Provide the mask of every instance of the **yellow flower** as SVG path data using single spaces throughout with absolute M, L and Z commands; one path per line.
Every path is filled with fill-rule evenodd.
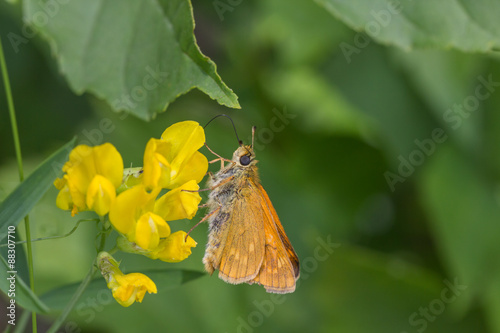
M 206 157 L 198 151 L 203 145 L 205 141 L 205 136 L 203 128 L 196 122 L 192 121 L 183 121 L 175 124 L 167 128 L 163 133 L 160 139 L 150 139 L 146 147 L 144 155 L 144 162 L 143 183 L 147 189 L 152 189 L 158 187 L 171 189 L 179 186 L 191 180 L 195 180 L 197 184 L 202 180 L 208 169 L 208 161 Z
M 145 275 L 141 273 L 131 273 L 124 275 L 115 275 L 112 282 L 108 283 L 108 288 L 112 289 L 113 296 L 121 306 L 127 307 L 134 303 L 135 301 L 142 302 L 146 292 L 151 293 L 157 293 L 157 288 L 153 281 Z
M 198 192 L 190 192 L 200 190 L 195 180 L 191 180 L 183 185 L 168 192 L 157 200 L 154 207 L 154 212 L 160 216 L 166 221 L 170 221 L 184 219 L 191 219 L 196 215 L 201 198 Z
M 152 259 L 159 259 L 166 262 L 179 262 L 185 259 L 192 253 L 190 249 L 198 244 L 189 236 L 186 238 L 187 233 L 183 231 L 177 231 L 161 241 L 157 249 L 146 255 Z
M 143 185 L 139 184 L 119 194 L 110 209 L 109 218 L 113 226 L 131 242 L 135 242 L 138 246 L 145 250 L 151 250 L 158 246 L 160 239 L 170 235 L 170 228 L 163 218 L 153 212 L 156 198 L 161 189 L 158 188 L 148 193 Z
M 99 253 L 97 262 L 100 270 L 107 283 L 108 288 L 112 291 L 113 296 L 120 305 L 127 307 L 134 303 L 135 301 L 142 302 L 146 292 L 151 293 L 157 293 L 157 288 L 154 282 L 147 276 L 141 273 L 135 273 L 123 274 L 118 267 L 119 266 L 115 259 L 112 256 L 105 252 Z
M 113 145 L 106 143 L 102 145 L 94 147 L 90 147 L 86 145 L 80 145 L 74 148 L 69 155 L 69 159 L 65 164 L 62 169 L 65 174 L 54 182 L 55 187 L 60 190 L 55 204 L 60 208 L 66 210 L 71 210 L 73 216 L 81 211 L 88 210 L 94 210 L 100 215 L 104 215 L 109 211 L 110 207 L 116 196 L 116 188 L 122 183 L 123 169 L 123 161 L 121 156 Z
M 197 211 L 201 198 L 197 192 L 188 192 L 183 190 L 195 191 L 200 188 L 193 179 L 185 184 L 177 188 L 170 191 L 155 201 L 156 198 L 161 189 L 158 188 L 148 193 L 142 184 L 133 187 L 119 194 L 112 205 L 109 214 L 109 218 L 112 225 L 131 242 L 139 246 L 142 250 L 151 251 L 157 251 L 163 239 L 170 235 L 170 228 L 166 221 L 172 221 L 186 218 L 190 219 L 194 217 Z
M 139 246 L 144 249 L 152 249 L 156 248 L 159 244 L 160 238 L 164 238 L 170 236 L 170 228 L 163 218 L 151 212 L 147 212 L 141 216 L 137 222 L 135 233 L 135 243 Z

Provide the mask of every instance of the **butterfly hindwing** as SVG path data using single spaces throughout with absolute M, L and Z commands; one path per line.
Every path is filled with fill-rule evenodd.
M 279 293 L 287 293 L 295 291 L 295 282 L 299 275 L 299 269 L 298 258 L 285 233 L 277 215 L 265 191 L 260 184 L 254 186 L 255 190 L 259 192 L 261 210 L 264 212 L 265 247 L 264 259 L 259 274 L 254 278 L 253 282 L 263 285 L 268 292 Z

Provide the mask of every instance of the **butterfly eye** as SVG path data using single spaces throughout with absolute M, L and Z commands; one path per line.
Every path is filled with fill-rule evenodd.
M 249 165 L 251 160 L 250 157 L 248 155 L 244 155 L 242 156 L 241 156 L 240 160 L 240 164 L 244 166 L 248 165 L 248 163 Z

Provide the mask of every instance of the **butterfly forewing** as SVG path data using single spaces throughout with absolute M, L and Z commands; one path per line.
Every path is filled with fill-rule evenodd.
M 254 278 L 258 273 L 264 257 L 265 235 L 263 226 L 255 223 L 255 221 L 263 221 L 262 216 L 263 212 L 253 205 L 251 200 L 235 200 L 229 208 L 231 212 L 230 214 L 228 236 L 225 245 L 220 257 L 219 273 L 219 277 L 228 282 L 237 284 L 238 283 L 246 282 Z M 238 223 L 233 222 L 238 220 Z

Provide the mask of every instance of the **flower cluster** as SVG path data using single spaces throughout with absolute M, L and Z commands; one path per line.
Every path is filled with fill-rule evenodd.
M 195 121 L 183 121 L 166 128 L 160 139 L 151 138 L 146 146 L 142 168 L 124 170 L 122 157 L 113 145 L 107 143 L 94 147 L 80 145 L 74 148 L 63 168 L 64 176 L 53 183 L 60 191 L 55 202 L 60 209 L 70 210 L 73 216 L 82 211 L 92 210 L 109 220 L 114 229 L 120 233 L 117 243 L 118 248 L 123 251 L 144 255 L 152 259 L 158 259 L 168 262 L 178 262 L 187 258 L 191 253 L 191 248 L 196 246 L 196 242 L 183 231 L 172 232 L 167 222 L 182 219 L 192 219 L 195 215 L 201 200 L 198 183 L 202 180 L 208 169 L 208 159 L 198 151 L 203 145 L 205 141 L 204 129 Z M 114 296 L 121 305 L 128 306 L 132 296 L 122 288 L 123 284 L 138 283 L 145 280 L 140 276 L 119 274 L 113 269 L 114 274 L 103 273 Z M 152 292 L 154 284 L 150 279 L 145 290 L 137 291 L 136 300 L 142 300 L 146 290 Z

